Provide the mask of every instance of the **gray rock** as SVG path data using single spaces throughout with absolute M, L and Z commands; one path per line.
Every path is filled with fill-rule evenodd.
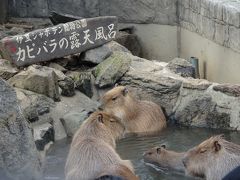
M 180 91 L 179 97 L 175 107 L 174 108 L 171 118 L 177 123 L 186 126 L 191 126 L 212 128 L 223 129 L 227 129 L 234 130 L 239 129 L 239 114 L 240 110 L 236 109 L 240 104 L 240 100 L 236 97 L 231 96 L 218 92 L 213 89 L 214 87 L 218 87 L 218 85 L 211 85 L 212 83 L 205 80 L 188 79 L 187 86 L 185 82 L 183 82 L 183 85 Z
M 41 94 L 38 94 L 33 92 L 18 88 L 15 88 L 16 94 L 17 94 L 17 98 L 23 111 L 23 113 L 25 117 L 28 121 L 33 122 L 37 121 L 42 118 L 38 117 L 48 113 L 49 113 L 51 108 L 55 107 L 55 102 L 50 98 Z
M 76 95 L 72 97 L 62 97 L 61 101 L 56 103 L 56 107 L 52 109 L 51 109 L 50 113 L 53 120 L 54 120 L 53 123 L 55 133 L 54 138 L 55 136 L 55 140 L 59 140 L 67 137 L 66 132 L 60 120 L 61 118 L 69 112 L 72 111 L 80 112 L 84 109 L 88 112 L 94 111 L 98 108 L 99 104 L 98 102 L 92 100 L 80 92 L 78 91 L 76 91 Z
M 213 102 L 211 96 L 207 95 L 199 94 L 194 94 L 194 97 L 192 97 L 193 95 L 192 93 L 191 95 L 182 97 L 182 100 L 177 107 L 177 109 L 174 115 L 177 122 L 178 123 L 185 126 L 205 127 L 208 127 L 207 124 L 206 120 L 209 116 L 210 114 L 213 110 L 216 104 Z
M 119 84 L 126 85 L 132 89 L 140 99 L 150 100 L 158 104 L 166 110 L 167 115 L 170 115 L 174 106 L 177 101 L 180 90 L 182 84 L 182 80 L 179 76 L 172 78 L 173 74 L 171 72 L 165 73 L 164 68 L 160 63 L 154 62 L 144 59 L 139 58 L 135 58 L 132 62 L 130 67 L 128 71 L 121 79 Z
M 192 64 L 188 61 L 184 59 L 178 58 L 176 58 L 174 59 L 168 63 L 167 67 L 173 72 L 180 75 L 184 77 L 194 77 L 195 75 L 195 70 Z
M 0 59 L 0 77 L 4 79 L 5 80 L 7 80 L 12 77 L 16 74 L 18 73 L 18 69 L 14 67 L 13 68 L 9 61 L 2 59 Z
M 101 46 L 97 48 L 86 51 L 83 56 L 82 61 L 90 62 L 96 64 L 98 64 L 102 62 L 103 61 L 112 54 L 111 50 L 106 46 L 104 45 L 102 46 Z
M 49 67 L 50 67 L 57 70 L 62 72 L 64 73 L 68 70 L 66 69 L 62 66 L 60 64 L 51 62 L 49 65 Z
M 222 85 L 217 85 L 213 87 L 213 90 L 222 92 L 223 93 L 227 95 L 236 97 L 240 97 L 240 85 L 226 84 L 220 84 Z
M 10 87 L 7 83 L 0 79 L 0 124 L 0 151 L 1 155 L 0 162 L 0 171 L 4 171 L 5 175 L 13 179 L 23 180 L 27 179 L 40 180 L 42 179 L 42 169 L 40 161 L 29 125 L 22 114 L 21 110 L 19 107 L 14 89 Z
M 114 51 L 120 51 L 127 52 L 131 53 L 126 48 L 114 41 L 112 41 L 110 42 L 105 44 L 97 48 L 86 51 L 83 55 L 82 61 L 90 62 L 95 64 L 99 64 L 100 63 L 110 56 Z
M 118 52 L 114 52 L 111 56 L 97 66 L 95 68 L 94 73 L 95 79 L 96 77 L 95 84 L 100 88 L 113 85 L 123 76 L 125 72 L 129 69 L 132 58 L 132 55 L 128 54 L 130 53 Z
M 71 78 L 67 77 L 65 77 L 64 80 L 59 81 L 59 86 L 61 89 L 62 90 L 61 95 L 65 96 L 70 97 L 75 95 L 75 86 L 74 82 Z
M 26 70 L 22 71 L 8 80 L 10 84 L 16 87 L 21 88 L 35 92 L 41 94 L 43 94 L 55 100 L 55 101 L 59 101 L 60 99 L 59 91 L 58 80 L 56 73 L 50 68 L 38 65 L 31 65 L 33 66 L 29 66 Z
M 49 123 L 43 123 L 45 124 L 41 124 L 35 125 L 33 126 L 34 138 L 36 146 L 39 151 L 43 151 L 44 150 L 46 145 L 51 142 L 54 142 L 54 131 L 53 126 Z
M 91 72 L 87 71 L 77 72 L 79 71 L 69 71 L 65 74 L 67 74 L 67 76 L 71 78 L 74 82 L 76 87 L 75 88 L 86 95 L 91 98 L 93 96 L 92 77 L 93 79 Z
M 126 32 L 122 31 L 120 31 L 117 36 L 115 40 L 117 42 L 128 49 L 133 55 L 137 56 L 141 56 L 142 54 L 142 48 L 137 36 L 138 35 L 132 34 L 130 34 Z
M 65 129 L 68 136 L 71 137 L 74 135 L 74 134 L 79 128 L 82 123 L 88 116 L 89 112 L 88 112 L 84 110 L 83 110 L 79 112 L 73 111 L 71 111 L 65 115 L 61 118 L 61 121 Z

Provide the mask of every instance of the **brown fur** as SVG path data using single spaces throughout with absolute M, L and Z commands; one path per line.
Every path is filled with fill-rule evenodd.
M 127 89 L 126 87 L 122 86 L 117 86 L 111 90 L 106 93 L 102 98 L 102 103 L 101 108 L 108 113 L 116 116 L 121 119 L 125 126 L 127 131 L 125 132 L 138 133 L 149 133 L 161 131 L 162 129 L 166 127 L 166 120 L 161 108 L 156 104 L 152 102 L 148 101 L 142 101 L 135 99 Z
M 206 140 L 197 146 L 191 149 L 186 153 L 184 159 L 183 157 L 183 162 L 185 166 L 186 170 L 186 173 L 193 176 L 204 177 L 208 180 L 219 180 L 221 179 L 232 170 L 236 167 L 240 165 L 240 146 L 236 144 L 227 141 L 221 136 L 215 136 Z
M 116 165 L 114 166 L 106 167 L 104 171 L 99 177 L 105 176 L 106 175 L 110 175 L 119 177 L 124 179 L 125 180 L 139 180 L 139 178 L 127 167 L 123 165 Z
M 182 162 L 183 156 L 184 158 L 184 153 L 180 153 L 166 149 L 165 146 L 160 146 L 162 147 L 155 147 L 150 149 L 144 153 L 143 157 L 145 162 L 157 165 L 157 166 L 165 168 L 168 168 L 179 171 L 183 171 L 185 170 L 184 166 Z
M 104 171 L 105 167 L 109 167 L 115 165 L 123 165 L 129 168 L 133 173 L 134 171 L 131 162 L 127 160 L 122 160 L 115 150 L 115 140 L 122 136 L 124 131 L 124 127 L 120 121 L 115 117 L 109 115 L 103 112 L 94 112 L 81 126 L 74 136 L 70 149 L 67 160 L 66 164 L 65 169 L 66 180 L 91 180 L 97 177 L 100 173 Z

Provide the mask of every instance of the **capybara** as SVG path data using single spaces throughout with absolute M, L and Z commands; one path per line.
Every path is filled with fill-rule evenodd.
M 154 132 L 157 132 L 163 129 L 166 125 L 166 119 L 162 110 L 158 105 L 152 102 L 148 101 L 142 101 L 135 99 L 127 87 L 123 86 L 117 86 L 104 94 L 101 100 L 102 102 L 100 109 L 121 119 L 124 124 L 126 128 L 126 133 L 141 133 L 150 134 Z
M 100 111 L 97 111 L 90 115 L 88 119 L 83 123 L 75 134 L 72 141 L 66 163 L 65 168 L 65 172 L 66 180 L 92 180 L 99 176 L 100 173 L 104 172 L 106 167 L 110 167 L 114 165 L 123 165 L 130 169 L 133 173 L 134 171 L 133 167 L 130 161 L 126 160 L 122 160 L 115 150 L 115 140 L 122 136 L 124 132 L 124 127 L 120 120 L 117 118 Z
M 240 165 L 240 146 L 231 142 L 227 141 L 220 135 L 214 136 L 202 142 L 202 143 L 186 152 L 186 153 L 183 159 L 183 163 L 186 170 L 186 174 L 193 176 L 202 177 L 208 180 L 220 180 L 233 169 Z
M 105 178 L 111 180 L 109 179 L 115 180 L 113 179 L 124 180 L 139 180 L 139 179 L 129 168 L 125 166 L 120 164 L 121 165 L 116 165 L 108 167 L 107 166 L 102 174 L 101 172 L 101 175 L 96 179 L 99 180 L 103 180 Z
M 184 156 L 184 152 L 181 152 L 181 153 L 169 150 L 167 150 L 165 145 L 161 145 L 160 147 L 158 146 L 150 149 L 146 151 L 143 155 L 144 162 L 156 165 L 160 167 L 184 172 L 185 169 L 183 164 L 182 160 Z

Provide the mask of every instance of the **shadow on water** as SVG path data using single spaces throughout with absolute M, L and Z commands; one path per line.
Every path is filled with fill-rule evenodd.
M 198 128 L 184 128 L 170 127 L 157 135 L 151 136 L 133 136 L 127 137 L 121 140 L 117 144 L 117 151 L 123 159 L 128 159 L 132 161 L 134 165 L 136 172 L 139 176 L 141 180 L 175 180 L 192 179 L 194 178 L 187 177 L 182 173 L 168 170 L 164 169 L 160 169 L 155 166 L 151 166 L 144 163 L 142 158 L 142 154 L 148 149 L 155 146 L 162 144 L 166 144 L 167 148 L 173 150 L 180 152 L 185 151 L 194 146 L 213 135 L 224 134 L 226 139 L 238 144 L 240 144 L 240 132 L 217 130 L 206 129 Z M 47 157 L 47 161 L 45 171 L 45 180 L 64 180 L 64 166 L 69 148 L 70 139 L 61 141 L 55 143 L 51 151 Z

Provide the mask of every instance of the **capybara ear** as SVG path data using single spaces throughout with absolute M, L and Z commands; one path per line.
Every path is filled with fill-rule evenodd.
M 214 141 L 214 147 L 216 152 L 220 150 L 221 148 L 221 146 L 218 141 Z
M 161 148 L 157 148 L 157 153 L 160 154 L 161 152 Z
M 99 113 L 97 117 L 98 122 L 103 123 L 104 123 L 103 120 L 103 114 Z
M 162 144 L 161 147 L 165 149 L 166 149 L 166 145 L 164 144 Z
M 122 91 L 123 96 L 126 96 L 128 92 L 128 89 L 125 87 Z

